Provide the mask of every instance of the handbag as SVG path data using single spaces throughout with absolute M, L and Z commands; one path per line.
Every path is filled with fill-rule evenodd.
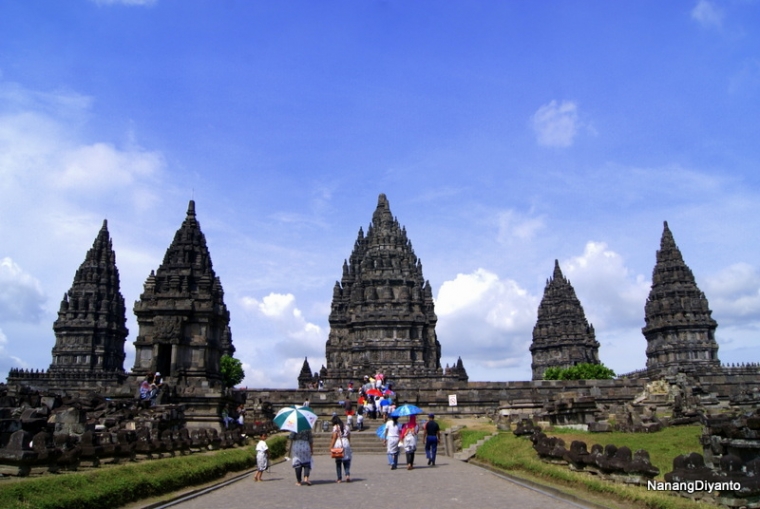
M 330 456 L 331 458 L 339 460 L 339 459 L 343 458 L 343 443 L 341 440 L 340 445 L 341 446 L 335 447 L 330 447 Z M 333 446 L 334 446 L 339 443 L 340 437 L 333 442 Z

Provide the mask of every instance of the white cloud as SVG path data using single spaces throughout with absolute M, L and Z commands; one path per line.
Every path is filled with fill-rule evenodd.
M 707 278 L 703 290 L 713 311 L 720 316 L 722 322 L 726 325 L 735 325 L 741 322 L 744 326 L 758 325 L 760 321 L 760 274 L 756 268 L 746 263 L 737 263 L 726 268 L 714 275 Z
M 716 6 L 708 0 L 699 0 L 691 12 L 691 17 L 701 25 L 706 28 L 720 28 L 724 17 L 723 12 Z
M 544 146 L 566 148 L 572 145 L 580 127 L 578 116 L 578 108 L 575 102 L 569 101 L 564 101 L 558 104 L 555 99 L 549 103 L 541 106 L 531 118 L 532 127 L 536 135 L 537 143 Z
M 462 356 L 468 370 L 480 366 L 492 368 L 516 365 L 523 358 L 532 339 L 532 329 L 535 324 L 538 298 L 531 295 L 512 280 L 501 280 L 496 274 L 480 268 L 470 274 L 458 274 L 454 280 L 446 281 L 441 285 L 435 304 L 438 317 L 437 333 L 447 355 Z M 453 351 L 458 348 L 462 351 Z
M 0 319 L 7 321 L 17 321 L 34 323 L 38 322 L 44 312 L 43 306 L 46 300 L 40 282 L 21 268 L 10 257 L 5 257 L 0 262 Z
M 136 181 L 154 176 L 164 165 L 163 158 L 160 153 L 143 151 L 136 149 L 121 151 L 106 143 L 95 143 L 95 144 L 77 147 L 62 154 L 63 169 L 56 177 L 56 184 L 62 188 L 88 193 L 93 190 L 121 188 L 134 184 Z
M 318 371 L 325 362 L 325 344 L 327 337 L 326 331 L 318 325 L 308 321 L 297 306 L 296 297 L 292 294 L 283 294 L 273 292 L 259 299 L 247 296 L 236 300 L 242 313 L 235 314 L 236 328 L 243 322 L 244 336 L 233 334 L 233 341 L 236 348 L 235 357 L 241 360 L 246 375 L 242 385 L 261 388 L 294 387 L 306 356 L 313 371 Z
M 560 263 L 564 276 L 570 280 L 580 300 L 589 321 L 593 323 L 599 336 L 612 329 L 621 329 L 641 327 L 644 323 L 644 306 L 652 284 L 642 275 L 633 275 L 626 266 L 623 257 L 609 248 L 606 243 L 589 241 L 585 246 L 583 254 Z
M 513 241 L 521 241 L 532 240 L 538 231 L 542 230 L 545 226 L 544 217 L 527 217 L 513 210 L 509 210 L 498 214 L 498 242 L 507 244 Z

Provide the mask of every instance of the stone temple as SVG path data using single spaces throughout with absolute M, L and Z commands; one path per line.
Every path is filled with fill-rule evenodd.
M 195 202 L 190 200 L 186 217 L 165 254 L 162 264 L 147 278 L 140 300 L 135 303 L 134 311 L 140 329 L 135 342 L 136 356 L 132 374 L 143 378 L 148 372 L 159 372 L 181 393 L 188 387 L 218 388 L 221 384 L 220 358 L 225 354 L 232 355 L 234 351 L 229 324 L 230 315 L 225 304 L 222 284 L 214 271 L 206 240 L 195 214 Z
M 599 344 L 596 340 L 593 325 L 588 323 L 583 309 L 570 282 L 563 275 L 556 259 L 553 275 L 547 282 L 542 300 L 539 306 L 537 322 L 533 330 L 533 341 L 530 349 L 532 356 L 532 380 L 542 380 L 545 370 L 551 367 L 568 368 L 580 363 L 599 364 L 598 352 Z
M 439 381 L 466 381 L 467 375 L 461 362 L 444 372 L 441 366 L 441 346 L 437 338 L 435 329 L 437 318 L 435 314 L 431 284 L 423 278 L 421 261 L 415 254 L 405 229 L 391 213 L 388 200 L 384 194 L 380 194 L 366 236 L 361 228 L 349 259 L 344 261 L 341 281 L 335 283 L 329 320 L 330 330 L 326 346 L 326 369 L 320 374 L 328 386 L 341 386 L 351 381 L 358 382 L 366 375 L 382 372 L 404 387 L 415 387 Z
M 692 272 L 685 263 L 666 221 L 659 248 L 656 257 L 656 264 L 653 271 L 652 287 L 645 306 L 645 326 L 642 330 L 647 342 L 647 370 L 650 376 L 679 372 L 712 371 L 719 370 L 718 347 L 714 334 L 717 327 L 716 321 L 712 318 L 707 299 L 697 286 Z
M 115 263 L 115 255 L 105 221 L 85 259 L 75 274 L 71 289 L 63 296 L 57 318 L 53 325 L 56 341 L 52 351 L 52 363 L 49 369 L 50 374 L 111 374 L 116 380 L 125 376 L 123 364 L 125 359 L 124 346 L 127 336 L 124 299 L 120 291 L 119 273 Z

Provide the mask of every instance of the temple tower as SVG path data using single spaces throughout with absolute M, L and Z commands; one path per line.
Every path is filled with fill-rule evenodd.
M 645 326 L 642 331 L 647 341 L 647 368 L 651 375 L 681 372 L 692 372 L 719 369 L 718 348 L 714 335 L 718 323 L 712 318 L 707 299 L 697 286 L 692 272 L 685 263 L 666 221 L 659 248 L 656 257 L 656 264 L 653 271 L 652 287 L 645 306 Z
M 48 371 L 52 378 L 72 378 L 95 375 L 112 375 L 115 380 L 125 377 L 123 365 L 125 357 L 124 344 L 127 336 L 125 302 L 120 290 L 119 273 L 115 263 L 116 259 L 107 227 L 105 220 L 92 246 L 76 273 L 71 287 L 62 299 L 57 319 L 53 325 L 56 341 L 52 351 L 52 363 Z
M 556 259 L 553 275 L 547 282 L 542 300 L 539 306 L 537 322 L 533 331 L 533 340 L 530 350 L 532 354 L 532 380 L 541 380 L 546 369 L 551 367 L 568 368 L 581 363 L 599 364 L 598 352 L 599 344 L 596 340 L 593 326 L 588 323 L 583 309 L 570 282 L 563 275 Z
M 381 372 L 407 387 L 427 385 L 432 378 L 443 380 L 444 374 L 440 364 L 441 348 L 435 330 L 437 319 L 434 309 L 432 288 L 422 275 L 422 263 L 415 254 L 405 230 L 392 215 L 385 195 L 380 193 L 377 206 L 366 234 L 360 229 L 353 250 L 348 261 L 344 261 L 342 279 L 334 285 L 331 313 L 329 317 L 330 331 L 326 346 L 327 370 L 326 381 L 327 385 L 343 385 L 350 381 L 360 381 L 363 376 Z
M 134 310 L 139 326 L 139 334 L 135 342 L 136 355 L 133 374 L 143 376 L 149 372 L 160 372 L 176 387 L 196 386 L 219 389 L 221 382 L 220 359 L 222 355 L 234 353 L 229 325 L 230 316 L 224 301 L 224 292 L 220 281 L 214 272 L 205 237 L 196 218 L 195 203 L 191 199 L 186 217 L 166 252 L 162 264 L 147 278 L 140 300 L 135 303 Z

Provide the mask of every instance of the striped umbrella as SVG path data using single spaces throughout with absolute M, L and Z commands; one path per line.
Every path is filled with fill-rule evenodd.
M 308 407 L 298 406 L 296 407 L 286 407 L 280 410 L 274 417 L 273 422 L 282 430 L 286 430 L 296 432 L 307 430 L 312 428 L 317 419 L 317 415 Z

